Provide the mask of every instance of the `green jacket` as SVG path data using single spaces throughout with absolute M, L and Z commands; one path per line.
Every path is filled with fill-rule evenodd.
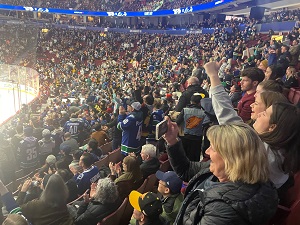
M 164 218 L 171 224 L 173 224 L 175 220 L 181 206 L 183 201 L 183 196 L 180 192 L 179 194 L 175 194 L 170 196 L 163 199 L 162 200 L 163 207 L 163 211 L 161 215 Z

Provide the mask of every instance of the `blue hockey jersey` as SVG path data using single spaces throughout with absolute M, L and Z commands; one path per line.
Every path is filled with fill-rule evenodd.
M 83 121 L 81 119 L 75 118 L 71 118 L 70 120 L 65 123 L 64 128 L 64 132 L 69 132 L 71 134 L 72 138 L 76 139 L 77 141 L 79 131 L 79 127 L 84 127 Z
M 76 178 L 77 188 L 78 186 L 78 191 L 79 195 L 82 195 L 87 189 L 91 189 L 90 188 L 91 183 L 97 182 L 100 177 L 99 171 L 97 167 L 96 166 L 92 166 L 92 167 L 84 171 Z
M 20 164 L 20 168 L 31 168 L 37 166 L 38 162 L 39 149 L 39 145 L 36 137 L 25 137 L 20 143 L 19 147 L 17 150 L 17 157 Z
M 150 120 L 149 133 L 155 133 L 156 129 L 156 125 L 164 119 L 164 113 L 162 109 L 157 109 L 159 110 L 156 110 L 151 113 Z
M 140 142 L 142 131 L 143 116 L 142 112 L 134 112 L 128 115 L 119 115 L 118 118 L 118 129 L 122 130 L 122 135 L 121 150 L 122 154 L 126 155 L 131 152 L 138 152 L 140 147 Z

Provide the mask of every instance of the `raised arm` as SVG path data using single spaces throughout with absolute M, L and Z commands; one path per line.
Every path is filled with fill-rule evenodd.
M 178 136 L 178 127 L 176 123 L 175 122 L 171 122 L 169 118 L 165 117 L 166 120 L 168 120 L 168 130 L 164 137 L 167 143 L 167 152 L 169 157 L 170 163 L 172 167 L 176 173 L 183 181 L 187 182 L 195 175 L 203 169 L 207 168 L 208 167 L 210 162 L 193 162 L 188 159 L 185 154 L 181 141 L 177 136 Z
M 218 120 L 219 124 L 224 124 L 232 122 L 243 122 L 242 120 L 237 114 L 233 107 L 229 96 L 226 92 L 224 88 L 219 79 L 218 74 L 219 64 L 216 62 L 210 62 L 206 64 L 205 63 L 204 67 L 208 76 L 210 77 L 211 84 L 211 88 L 210 90 L 212 98 L 212 103 L 216 116 Z

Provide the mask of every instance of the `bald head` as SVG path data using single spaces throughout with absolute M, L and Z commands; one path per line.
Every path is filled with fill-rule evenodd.
M 199 85 L 200 83 L 198 78 L 196 77 L 190 77 L 187 81 L 187 86 L 194 85 Z

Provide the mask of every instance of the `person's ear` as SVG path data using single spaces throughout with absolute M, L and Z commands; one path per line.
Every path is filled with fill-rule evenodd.
M 145 216 L 142 212 L 141 215 L 140 222 L 141 220 L 141 222 L 145 220 Z
M 166 194 L 170 194 L 170 190 L 167 186 L 164 190 L 165 195 Z
M 256 88 L 258 86 L 259 82 L 257 81 L 253 81 L 253 84 Z
M 271 132 L 276 128 L 276 124 L 271 124 L 269 127 L 269 132 Z

